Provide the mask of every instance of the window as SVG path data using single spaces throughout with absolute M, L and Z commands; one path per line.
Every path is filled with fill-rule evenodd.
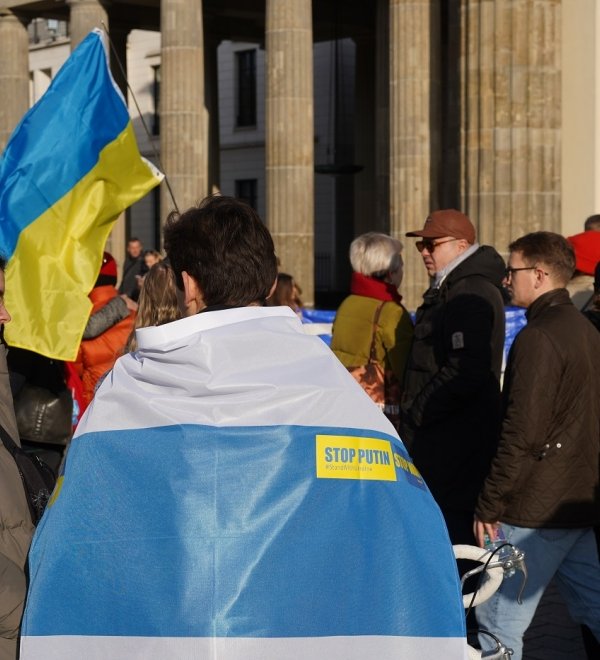
M 152 97 L 153 99 L 154 110 L 152 126 L 152 135 L 160 135 L 160 82 L 161 74 L 160 65 L 152 66 L 153 72 Z
M 241 179 L 239 180 L 235 180 L 235 197 L 249 204 L 252 208 L 256 209 L 257 205 L 257 179 Z
M 256 126 L 256 49 L 236 52 L 237 95 L 236 100 L 236 125 L 239 127 Z

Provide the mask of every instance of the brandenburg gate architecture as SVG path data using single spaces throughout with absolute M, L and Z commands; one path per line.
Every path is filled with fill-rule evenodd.
M 477 226 L 480 242 L 494 244 L 504 255 L 509 241 L 530 230 L 545 229 L 569 233 L 580 232 L 586 216 L 600 210 L 596 185 L 600 146 L 597 123 L 599 89 L 597 55 L 598 6 L 594 0 L 215 0 L 0 0 L 0 149 L 29 105 L 28 23 L 36 17 L 68 21 L 72 49 L 94 26 L 106 25 L 123 62 L 129 32 L 137 28 L 161 32 L 160 155 L 180 209 L 219 187 L 219 149 L 216 47 L 224 40 L 258 42 L 265 52 L 265 155 L 266 187 L 264 217 L 274 237 L 282 266 L 301 281 L 307 302 L 313 301 L 315 152 L 313 46 L 321 41 L 350 39 L 354 44 L 352 141 L 342 160 L 334 158 L 328 166 L 336 182 L 336 193 L 350 195 L 347 214 L 337 217 L 334 230 L 336 245 L 344 252 L 353 236 L 368 230 L 387 231 L 405 242 L 405 300 L 413 309 L 426 286 L 426 275 L 411 239 L 404 239 L 404 232 L 421 225 L 432 208 L 456 207 L 466 212 Z M 161 217 L 173 207 L 165 189 L 161 193 Z M 114 66 L 116 81 L 123 85 L 123 72 Z

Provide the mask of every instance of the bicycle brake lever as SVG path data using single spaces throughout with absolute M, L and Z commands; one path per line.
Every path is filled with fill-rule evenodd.
M 520 606 L 523 602 L 522 597 L 527 580 L 527 570 L 526 565 L 524 561 L 524 553 L 520 552 L 521 556 L 515 564 L 515 567 L 522 571 L 523 575 L 521 586 L 519 592 L 517 596 L 517 601 Z

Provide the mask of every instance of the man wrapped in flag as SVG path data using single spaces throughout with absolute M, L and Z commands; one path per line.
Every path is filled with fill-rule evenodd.
M 118 215 L 160 183 L 162 175 L 140 155 L 126 104 L 110 73 L 104 33 L 96 29 L 82 41 L 62 67 L 41 99 L 29 110 L 13 133 L 0 160 L 0 253 L 9 260 L 6 272 L 7 303 L 15 312 L 13 326 L 7 327 L 7 343 L 59 360 L 74 360 L 92 307 L 88 296 L 99 272 L 105 243 Z
M 441 514 L 389 422 L 320 339 L 305 334 L 297 317 L 288 307 L 263 307 L 278 274 L 273 241 L 252 208 L 232 198 L 214 197 L 178 216 L 172 216 L 165 232 L 165 246 L 177 279 L 185 319 L 137 331 L 138 352 L 121 357 L 98 391 L 73 440 L 62 477 L 37 532 L 30 555 L 31 582 L 23 625 L 21 660 L 103 659 L 320 660 L 392 660 L 464 660 L 466 652 L 464 616 L 456 565 Z

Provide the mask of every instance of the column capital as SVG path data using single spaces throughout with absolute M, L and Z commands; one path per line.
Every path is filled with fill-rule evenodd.
M 0 20 L 10 20 L 11 18 L 20 23 L 25 27 L 27 27 L 31 19 L 28 17 L 19 14 L 6 7 L 0 7 Z

